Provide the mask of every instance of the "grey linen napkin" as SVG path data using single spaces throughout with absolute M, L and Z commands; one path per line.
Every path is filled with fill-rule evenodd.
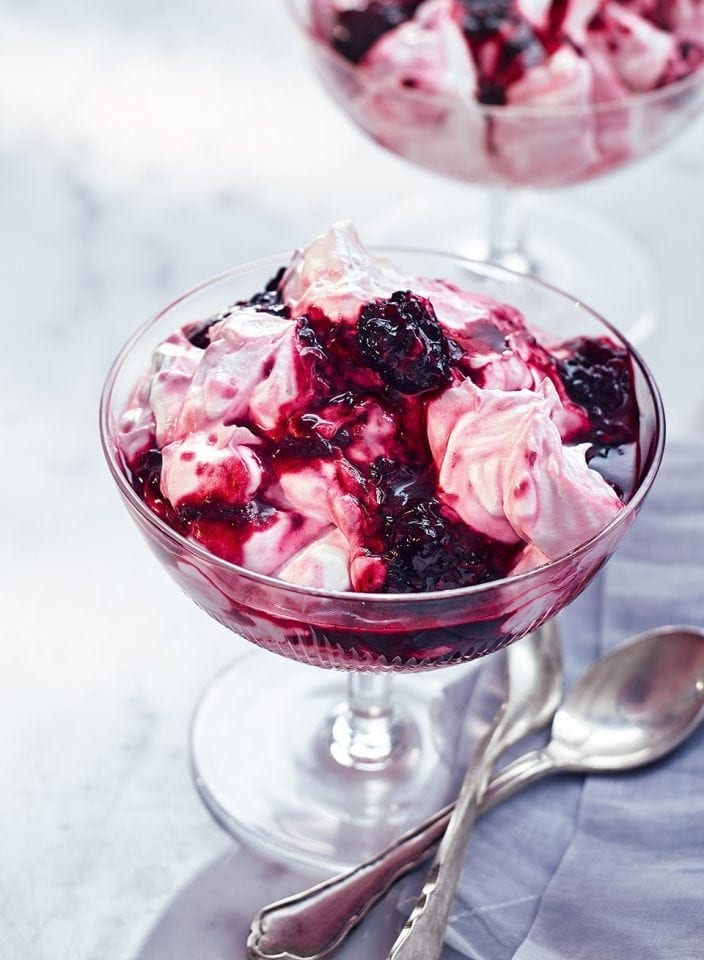
M 704 960 L 704 727 L 679 751 L 653 767 L 621 775 L 559 776 L 532 786 L 480 820 L 473 835 L 448 933 L 448 955 L 482 960 Z M 666 623 L 704 624 L 704 445 L 670 445 L 662 469 L 638 520 L 623 545 L 586 592 L 560 618 L 568 687 L 597 656 L 633 634 Z M 476 681 L 468 710 L 481 706 L 481 685 Z M 546 741 L 543 737 L 523 742 L 509 757 Z

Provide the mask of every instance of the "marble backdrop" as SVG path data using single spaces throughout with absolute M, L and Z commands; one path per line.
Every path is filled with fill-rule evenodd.
M 0 595 L 0 956 L 5 960 L 240 960 L 249 916 L 262 902 L 299 885 L 301 878 L 237 846 L 214 825 L 195 795 L 188 772 L 187 731 L 192 706 L 206 681 L 245 646 L 185 601 L 145 550 L 112 488 L 99 449 L 96 421 L 99 393 L 109 362 L 132 329 L 172 295 L 227 266 L 300 243 L 344 215 L 362 223 L 385 203 L 432 186 L 432 178 L 387 155 L 353 129 L 319 89 L 280 0 L 173 1 L 0 0 L 0 502 L 3 506 Z M 704 196 L 704 123 L 698 122 L 668 151 L 604 182 L 569 193 L 618 218 L 649 246 L 661 272 L 665 318 L 642 350 L 660 381 L 675 433 L 698 428 L 702 408 Z M 376 934 L 396 919 L 388 903 L 376 911 L 379 922 L 350 945 L 347 957 L 372 957 Z

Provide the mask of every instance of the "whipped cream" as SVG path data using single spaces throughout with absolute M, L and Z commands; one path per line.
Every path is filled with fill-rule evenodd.
M 150 369 L 136 387 L 122 417 L 118 438 L 126 469 L 138 493 L 169 525 L 223 558 L 255 571 L 308 587 L 339 591 L 405 592 L 465 586 L 523 572 L 564 555 L 599 533 L 624 507 L 620 494 L 589 464 L 596 451 L 637 443 L 637 414 L 629 358 L 623 349 L 603 338 L 544 344 L 514 307 L 439 279 L 407 276 L 387 260 L 370 255 L 349 223 L 340 223 L 299 252 L 263 293 L 174 333 L 155 350 Z
M 337 65 L 320 56 L 324 74 L 359 124 L 384 146 L 412 161 L 460 179 L 483 182 L 505 181 L 544 186 L 578 182 L 638 154 L 667 133 L 667 120 L 645 106 L 632 108 L 632 96 L 658 90 L 699 70 L 704 60 L 704 1 L 675 0 L 665 3 L 643 0 L 500 0 L 478 4 L 469 0 L 314 0 L 311 6 L 312 31 L 319 40 L 349 62 L 358 82 L 347 79 Z M 493 109 L 489 116 L 482 107 L 530 108 L 530 115 Z M 648 113 L 647 124 L 637 111 Z

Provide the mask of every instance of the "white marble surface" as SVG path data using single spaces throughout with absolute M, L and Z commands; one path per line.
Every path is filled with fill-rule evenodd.
M 0 406 L 2 523 L 0 650 L 0 956 L 5 960 L 211 960 L 244 958 L 243 935 L 253 908 L 301 882 L 298 877 L 236 846 L 210 821 L 189 781 L 186 732 L 192 705 L 206 681 L 244 646 L 184 600 L 146 551 L 127 519 L 102 462 L 96 430 L 96 404 L 108 363 L 131 329 L 171 295 L 230 265 L 304 241 L 342 215 L 362 222 L 388 201 L 432 186 L 432 178 L 383 153 L 351 128 L 318 88 L 278 0 L 184 2 L 4 0 L 0 3 Z M 704 391 L 701 379 L 704 223 L 704 123 L 698 122 L 663 155 L 573 195 L 621 219 L 652 249 L 664 288 L 665 319 L 643 349 L 661 384 L 674 432 L 696 428 Z M 372 940 L 357 939 L 347 956 L 374 956 Z M 394 918 L 388 903 L 378 915 Z

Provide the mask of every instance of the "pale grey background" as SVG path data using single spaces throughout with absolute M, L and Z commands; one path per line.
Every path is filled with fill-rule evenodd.
M 98 449 L 96 401 L 110 359 L 135 325 L 176 292 L 237 262 L 301 243 L 339 217 L 352 216 L 360 225 L 385 203 L 433 186 L 434 179 L 376 148 L 353 129 L 317 86 L 280 1 L 204 0 L 192 2 L 0 0 L 0 502 L 3 506 L 0 563 L 0 955 L 5 960 L 241 959 L 242 924 L 254 907 L 296 881 L 234 845 L 211 823 L 189 784 L 186 727 L 196 696 L 213 673 L 244 647 L 182 598 L 138 540 L 111 485 Z M 663 275 L 666 319 L 643 349 L 662 386 L 674 431 L 682 433 L 701 420 L 704 280 L 704 123 L 699 122 L 659 158 L 572 194 L 619 218 L 649 245 Z M 372 957 L 371 945 L 356 944 L 354 957 Z

